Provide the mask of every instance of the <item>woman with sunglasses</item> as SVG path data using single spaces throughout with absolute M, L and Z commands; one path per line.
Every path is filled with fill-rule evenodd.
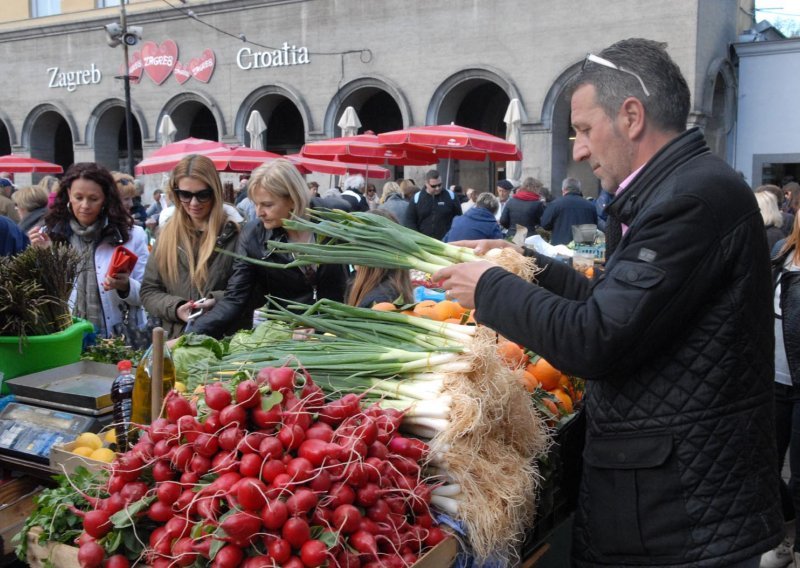
M 44 226 L 31 229 L 28 235 L 33 246 L 47 247 L 54 243 L 68 243 L 81 254 L 80 270 L 70 300 L 73 315 L 91 321 L 100 337 L 111 337 L 126 315 L 134 326 L 144 324 L 144 314 L 141 309 L 140 285 L 148 258 L 147 238 L 143 228 L 134 225 L 132 217 L 124 207 L 112 175 L 109 171 L 95 163 L 76 163 L 69 167 L 63 177 L 52 207 L 44 217 Z M 109 274 L 109 269 L 115 248 L 121 244 L 139 257 L 132 271 Z
M 266 295 L 278 300 L 312 303 L 321 297 L 343 302 L 347 273 L 344 265 L 325 265 L 286 269 L 260 266 L 237 258 L 233 264 L 232 272 L 224 297 L 208 312 L 197 318 L 191 330 L 220 338 L 234 323 L 248 320 L 251 328 L 253 311 L 266 303 Z M 253 171 L 248 187 L 248 195 L 255 205 L 257 219 L 248 223 L 243 230 L 237 249 L 239 255 L 285 265 L 293 260 L 292 256 L 274 252 L 269 241 L 309 243 L 314 241 L 313 233 L 291 230 L 284 227 L 283 222 L 293 216 L 305 218 L 309 200 L 309 193 L 305 182 L 293 164 L 286 159 L 277 159 Z
M 175 338 L 183 332 L 193 312 L 200 308 L 208 310 L 221 298 L 225 289 L 233 260 L 231 256 L 216 252 L 215 247 L 230 251 L 235 250 L 239 234 L 239 223 L 228 216 L 223 207 L 223 187 L 213 162 L 205 156 L 191 155 L 182 159 L 172 172 L 168 187 L 170 200 L 175 204 L 175 212 L 160 230 L 153 253 L 147 264 L 142 289 L 142 301 L 150 316 L 160 318 L 169 338 Z

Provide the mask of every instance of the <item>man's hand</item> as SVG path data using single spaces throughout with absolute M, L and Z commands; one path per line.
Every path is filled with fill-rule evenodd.
M 496 249 L 507 248 L 511 247 L 521 254 L 523 253 L 522 247 L 517 246 L 510 242 L 502 239 L 483 239 L 481 240 L 465 240 L 447 243 L 454 246 L 459 246 L 473 249 L 477 255 L 485 255 L 489 250 Z
M 474 294 L 477 283 L 483 273 L 489 269 L 498 266 L 487 261 L 477 261 L 453 265 L 442 269 L 432 276 L 432 281 L 441 282 L 441 287 L 445 289 L 447 298 L 456 301 L 464 308 L 471 309 L 475 307 Z M 486 241 L 461 241 L 465 242 L 488 242 Z

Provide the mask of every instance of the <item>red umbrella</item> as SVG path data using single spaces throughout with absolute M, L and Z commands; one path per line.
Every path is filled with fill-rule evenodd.
M 225 151 L 217 152 L 207 155 L 214 162 L 215 166 L 218 171 L 232 172 L 250 172 L 264 163 L 284 157 L 274 153 L 241 146 L 230 147 Z
M 9 155 L 0 156 L 0 171 L 5 171 L 11 173 L 37 173 L 60 174 L 64 171 L 62 166 L 52 163 L 20 155 L 11 154 Z
M 339 161 L 333 161 L 311 158 L 298 154 L 283 156 L 289 160 L 304 174 L 311 172 L 323 173 L 334 175 L 345 175 L 358 173 L 376 179 L 388 179 L 391 173 L 385 168 L 373 165 L 348 163 Z
M 169 172 L 186 156 L 192 154 L 200 154 L 209 156 L 221 152 L 228 151 L 229 147 L 219 142 L 193 138 L 186 139 L 168 144 L 155 151 L 147 158 L 143 160 L 134 168 L 137 175 Z
M 436 163 L 439 159 L 435 154 L 433 149 L 425 146 L 404 145 L 388 146 L 379 142 L 378 136 L 371 132 L 359 135 L 337 138 L 308 143 L 300 151 L 303 156 L 334 161 L 344 161 L 352 163 L 384 164 L 405 166 L 410 165 L 428 165 Z
M 432 148 L 440 159 L 444 158 L 481 161 L 487 159 L 494 161 L 510 161 L 521 160 L 522 156 L 516 145 L 499 137 L 473 129 L 451 124 L 416 127 L 385 133 L 377 135 L 379 142 L 390 146 L 407 144 L 426 146 Z

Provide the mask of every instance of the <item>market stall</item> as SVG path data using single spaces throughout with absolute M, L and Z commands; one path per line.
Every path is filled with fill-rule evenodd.
M 33 565 L 45 558 L 65 567 L 79 557 L 83 566 L 146 564 L 156 567 L 171 565 L 269 566 L 269 557 L 287 566 L 448 566 L 456 560 L 455 542 L 463 558 L 506 565 L 533 565 L 546 549 L 546 539 L 571 512 L 582 430 L 576 412 L 581 396 L 581 382 L 554 369 L 542 358 L 475 324 L 472 314 L 454 302 L 425 300 L 409 304 L 356 308 L 325 300 L 312 305 L 269 303 L 263 310 L 266 323 L 221 342 L 188 333 L 174 348 L 175 375 L 186 391 L 169 390 L 164 403 L 152 405 L 153 422 L 131 425 L 131 450 L 115 453 L 101 418 L 83 431 L 102 430 L 98 448 L 90 435 L 90 450 L 110 455 L 110 466 L 81 454 L 82 443 L 54 444 L 58 468 L 66 472 L 56 488 L 45 491 L 24 529 L 20 554 Z M 355 261 L 434 272 L 437 267 L 474 258 L 472 252 L 436 242 L 436 249 L 423 237 L 399 232 L 380 217 L 324 213 L 316 221 L 315 231 L 339 242 L 293 250 L 299 263 L 337 260 L 328 246 L 338 246 Z M 64 365 L 47 377 L 24 377 L 14 394 L 25 402 L 54 402 L 51 390 Z M 536 270 L 526 259 L 507 253 L 493 260 L 509 269 L 529 276 Z M 100 413 L 105 402 L 99 397 L 85 404 Z M 365 242 L 384 248 L 382 254 L 370 254 Z M 164 384 L 158 370 L 150 376 L 150 384 Z M 61 399 L 56 404 L 75 404 L 75 399 Z M 392 230 L 391 245 L 381 232 Z

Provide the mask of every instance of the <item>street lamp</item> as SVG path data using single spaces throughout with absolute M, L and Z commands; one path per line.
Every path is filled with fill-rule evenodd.
M 108 24 L 105 27 L 107 38 L 107 42 L 110 47 L 117 47 L 120 43 L 123 47 L 124 61 L 124 73 L 122 77 L 124 84 L 126 138 L 128 150 L 128 173 L 134 176 L 133 135 L 130 84 L 128 48 L 136 45 L 142 39 L 142 26 L 127 26 L 127 19 L 124 0 L 120 3 L 120 22 Z

